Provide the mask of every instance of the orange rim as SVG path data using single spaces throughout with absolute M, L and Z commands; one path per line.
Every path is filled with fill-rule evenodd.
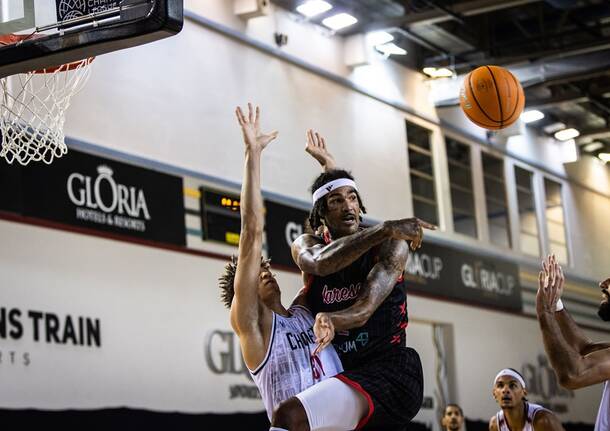
M 81 66 L 84 60 L 86 64 L 82 66 L 88 66 L 94 61 L 95 57 L 90 57 L 86 59 L 54 66 L 49 66 L 42 69 L 35 70 L 31 73 L 40 74 L 46 74 L 53 73 L 59 70 L 63 72 L 74 70 Z

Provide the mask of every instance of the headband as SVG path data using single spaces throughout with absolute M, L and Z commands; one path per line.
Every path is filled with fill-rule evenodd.
M 522 377 L 516 371 L 507 368 L 500 371 L 496 376 L 494 380 L 494 384 L 497 382 L 500 377 L 505 376 L 510 376 L 516 379 L 522 386 L 525 390 L 526 385 Z
M 313 204 L 315 204 L 318 200 L 332 191 L 340 187 L 346 186 L 350 186 L 357 191 L 356 183 L 352 180 L 347 178 L 340 178 L 329 182 L 325 184 L 316 190 L 313 194 Z

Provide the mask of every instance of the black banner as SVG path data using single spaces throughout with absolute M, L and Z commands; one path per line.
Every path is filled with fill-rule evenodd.
M 304 232 L 304 223 L 310 213 L 299 209 L 268 201 L 265 201 L 266 211 L 266 227 L 268 250 L 268 254 L 272 260 L 272 264 L 278 264 L 296 267 L 293 261 L 290 248 L 293 241 Z
M 12 165 L 7 164 L 4 159 L 0 159 L 0 211 L 7 211 L 15 213 L 22 213 L 23 205 L 22 178 L 22 167 L 16 163 Z
M 521 289 L 519 282 L 518 266 L 507 261 L 475 255 L 456 248 L 432 244 L 424 242 L 421 248 L 410 255 L 405 273 L 405 278 L 408 290 L 432 295 L 461 300 L 469 303 L 492 306 L 517 311 L 522 311 Z
M 0 163 L 0 189 L 18 187 L 20 178 L 21 188 L 20 204 L 16 205 L 14 195 L 8 206 L 15 208 L 22 215 L 154 241 L 182 246 L 186 243 L 183 191 L 182 178 L 71 150 L 68 154 L 48 165 L 41 163 L 32 163 L 25 167 L 20 167 L 20 176 L 10 170 L 16 167 Z M 1 183 L 8 180 L 7 185 Z

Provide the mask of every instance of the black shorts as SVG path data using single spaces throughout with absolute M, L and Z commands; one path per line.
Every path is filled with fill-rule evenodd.
M 360 392 L 366 397 L 369 403 L 369 413 L 358 425 L 357 429 L 387 431 L 404 431 L 407 425 L 420 409 L 423 399 L 423 372 L 421 362 L 418 354 L 413 348 L 399 347 L 356 366 L 344 366 L 348 369 L 336 377 Z

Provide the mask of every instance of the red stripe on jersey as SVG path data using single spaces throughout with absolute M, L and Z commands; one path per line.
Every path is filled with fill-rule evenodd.
M 355 429 L 360 429 L 366 425 L 372 416 L 374 411 L 374 405 L 371 397 L 369 393 L 358 383 L 350 379 L 342 374 L 338 374 L 333 376 L 346 384 L 350 386 L 360 393 L 366 398 L 369 408 L 368 414 L 360 420 Z

